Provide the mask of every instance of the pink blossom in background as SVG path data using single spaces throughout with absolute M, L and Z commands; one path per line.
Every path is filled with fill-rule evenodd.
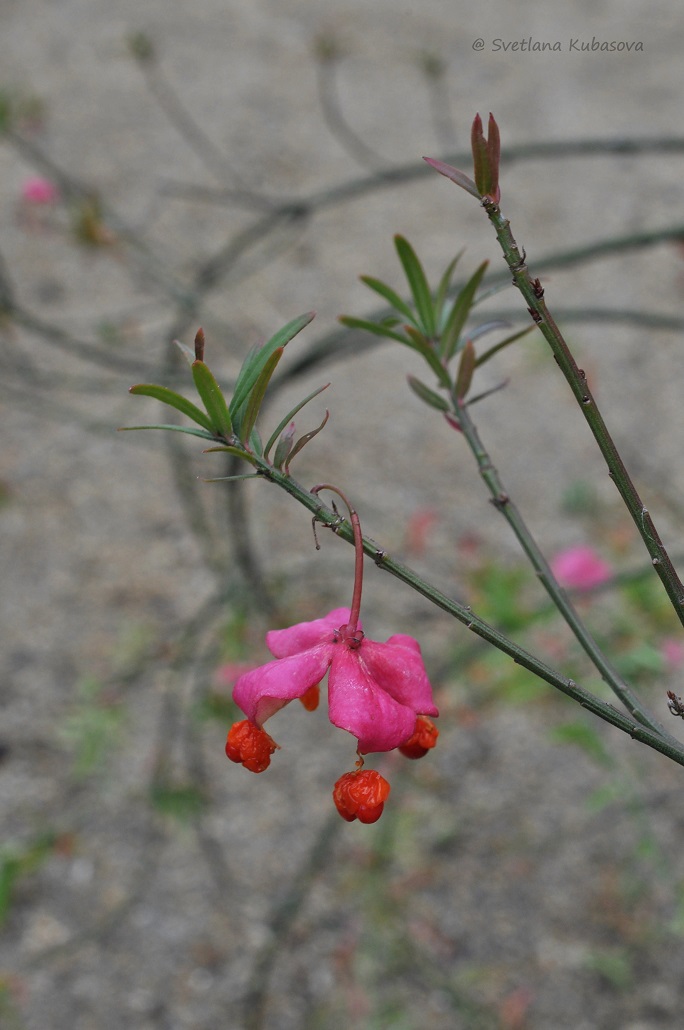
M 55 204 L 59 198 L 59 193 L 57 187 L 49 180 L 38 176 L 34 176 L 26 179 L 22 185 L 21 190 L 21 197 L 24 202 L 31 205 L 41 206 Z
M 552 559 L 550 563 L 553 574 L 562 586 L 582 590 L 588 590 L 605 582 L 611 578 L 613 574 L 610 565 L 605 561 L 590 547 L 586 545 L 578 545 L 557 553 Z
M 439 514 L 432 508 L 420 508 L 413 512 L 408 521 L 406 529 L 405 546 L 407 553 L 416 556 L 422 556 L 426 551 L 433 529 L 439 521 Z
M 677 638 L 665 638 L 661 644 L 661 654 L 667 666 L 672 670 L 680 668 L 684 663 L 684 641 Z

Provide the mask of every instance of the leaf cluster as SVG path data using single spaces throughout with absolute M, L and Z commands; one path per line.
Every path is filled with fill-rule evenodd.
M 260 464 L 256 459 L 288 474 L 290 462 L 327 423 L 328 411 L 319 427 L 295 440 L 294 416 L 312 399 L 328 387 L 328 383 L 310 393 L 284 416 L 264 446 L 256 425 L 269 384 L 287 345 L 314 318 L 314 312 L 308 312 L 288 322 L 265 343 L 252 348 L 245 358 L 233 386 L 232 397 L 228 401 L 215 376 L 204 360 L 204 330 L 198 329 L 193 350 L 176 340 L 190 366 L 195 387 L 203 408 L 175 391 L 158 384 L 139 384 L 130 388 L 131 394 L 151 397 L 178 411 L 195 423 L 194 427 L 172 424 L 160 424 L 124 427 L 131 430 L 148 429 L 170 430 L 200 437 L 217 445 L 207 448 L 207 452 L 224 451 L 248 461 L 253 465 Z M 274 460 L 270 463 L 270 452 L 276 445 Z M 240 475 L 220 479 L 246 478 Z
M 475 370 L 504 347 L 517 340 L 529 330 L 513 333 L 477 357 L 474 343 L 487 333 L 508 327 L 508 323 L 496 320 L 484 323 L 466 333 L 466 326 L 474 306 L 494 291 L 479 292 L 489 263 L 482 262 L 458 290 L 454 289 L 453 278 L 463 252 L 459 252 L 449 264 L 435 289 L 430 288 L 423 266 L 411 244 L 398 234 L 393 241 L 410 290 L 410 301 L 405 301 L 393 288 L 372 276 L 362 276 L 361 280 L 391 306 L 393 312 L 377 322 L 345 315 L 339 320 L 349 328 L 363 330 L 398 342 L 419 353 L 435 376 L 438 392 L 414 376 L 408 378 L 411 389 L 429 406 L 456 417 L 458 404 L 465 399 L 470 389 Z

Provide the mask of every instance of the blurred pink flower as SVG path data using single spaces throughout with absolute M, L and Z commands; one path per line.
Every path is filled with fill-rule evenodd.
M 45 178 L 37 176 L 33 176 L 26 179 L 22 185 L 21 190 L 21 196 L 23 201 L 28 204 L 37 206 L 50 205 L 56 203 L 59 198 L 59 193 L 57 187 L 49 180 Z
M 410 517 L 406 526 L 405 547 L 407 553 L 417 556 L 422 556 L 425 552 L 433 529 L 439 520 L 439 515 L 434 508 L 425 507 L 415 510 Z
M 557 553 L 551 560 L 550 564 L 554 575 L 562 586 L 582 590 L 588 590 L 609 580 L 613 574 L 610 565 L 601 558 L 589 545 L 578 545 Z
M 661 654 L 668 667 L 672 670 L 679 669 L 684 663 L 684 642 L 677 638 L 665 638 L 661 644 Z

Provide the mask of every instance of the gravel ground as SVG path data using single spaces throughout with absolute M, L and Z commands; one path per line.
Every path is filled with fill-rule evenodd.
M 681 1026 L 684 858 L 677 766 L 600 727 L 608 765 L 552 741 L 549 729 L 573 713 L 553 698 L 522 706 L 478 700 L 479 684 L 460 679 L 452 657 L 468 647 L 467 633 L 371 568 L 363 616 L 373 637 L 400 631 L 419 634 L 442 707 L 442 736 L 434 758 L 406 769 L 389 757 L 393 805 L 375 827 L 348 826 L 330 812 L 329 787 L 350 762 L 346 740 L 288 709 L 279 716 L 277 767 L 257 779 L 225 763 L 225 722 L 199 716 L 228 695 L 212 672 L 227 653 L 231 613 L 260 590 L 239 573 L 228 489 L 195 484 L 214 465 L 188 440 L 173 452 L 160 435 L 115 435 L 116 426 L 157 418 L 155 405 L 126 395 L 131 382 L 179 375 L 168 359 L 168 340 L 206 328 L 211 366 L 230 379 L 247 349 L 299 313 L 315 307 L 318 318 L 291 347 L 270 419 L 330 377 L 333 386 L 301 419 L 308 429 L 330 408 L 331 422 L 301 457 L 296 474 L 304 484 L 332 480 L 352 494 L 367 532 L 451 594 L 465 590 L 463 541 L 477 531 L 482 553 L 505 564 L 517 554 L 458 438 L 406 392 L 405 375 L 420 370 L 409 352 L 371 346 L 295 376 L 297 358 L 336 330 L 339 313 L 368 314 L 374 301 L 357 276 L 367 272 L 401 286 L 391 234 L 407 235 L 435 277 L 461 246 L 470 265 L 502 261 L 476 202 L 420 168 L 420 155 L 462 152 L 474 111 L 495 110 L 506 146 L 530 142 L 682 136 L 682 18 L 665 0 L 518 9 L 497 1 L 485 10 L 456 0 L 317 0 L 146 0 L 0 0 L 0 85 L 19 107 L 22 139 L 0 146 L 0 271 L 20 317 L 2 321 L 1 688 L 0 1025 L 31 1030 L 310 1028 L 660 1030 Z M 579 355 L 668 544 L 677 551 L 684 494 L 681 466 L 681 331 L 569 318 L 572 310 L 650 311 L 678 320 L 684 283 L 681 254 L 670 242 L 548 272 L 546 298 L 566 316 Z M 476 412 L 496 462 L 545 549 L 582 541 L 590 530 L 622 544 L 628 564 L 639 554 L 601 462 L 541 342 L 504 354 L 485 384 L 510 383 Z M 512 161 L 503 178 L 505 209 L 531 260 L 589 242 L 681 224 L 681 152 Z M 350 552 L 330 536 L 315 553 L 307 514 L 260 483 L 246 486 L 252 542 L 282 615 L 294 619 L 349 602 Z M 569 522 L 560 509 L 568 483 L 592 482 L 601 520 Z M 22 183 L 36 171 L 59 181 L 66 202 L 39 210 L 20 202 Z M 406 524 L 422 508 L 440 513 L 424 552 L 412 554 Z M 245 652 L 262 660 L 268 597 L 249 614 Z M 410 181 L 371 186 L 348 198 L 335 188 L 401 165 Z M 155 44 L 156 61 L 140 67 L 125 41 L 141 31 Z M 274 201 L 309 199 L 309 210 L 262 225 Z M 489 303 L 499 311 L 520 308 L 509 290 Z M 605 41 L 640 43 L 639 49 L 602 51 Z M 323 76 L 316 56 L 337 54 Z

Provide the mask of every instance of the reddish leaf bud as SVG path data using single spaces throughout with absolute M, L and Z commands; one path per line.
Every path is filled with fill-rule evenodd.
M 474 174 L 476 187 L 482 197 L 498 204 L 500 199 L 499 176 L 500 150 L 500 138 L 497 124 L 490 112 L 488 126 L 488 140 L 484 136 L 482 122 L 478 113 L 474 120 L 471 132 L 471 142 L 474 165 Z

